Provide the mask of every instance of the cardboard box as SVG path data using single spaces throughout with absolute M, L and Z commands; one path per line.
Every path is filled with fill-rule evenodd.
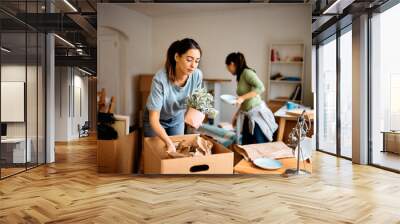
M 151 88 L 152 78 L 153 80 L 154 74 L 148 74 L 146 75 L 140 75 L 139 78 L 139 91 L 142 92 L 150 92 Z
M 147 99 L 150 93 L 151 89 L 152 80 L 154 76 L 153 74 L 148 74 L 146 75 L 140 75 L 139 78 L 139 104 L 140 110 L 144 109 L 147 102 Z
M 209 156 L 203 156 L 179 158 L 170 158 L 167 153 L 164 142 L 158 137 L 144 138 L 144 173 L 147 174 L 233 174 L 233 152 L 223 146 L 212 140 L 213 144 L 212 152 L 213 154 Z M 181 136 L 171 136 L 171 139 L 175 142 L 185 140 L 194 142 L 198 135 L 183 135 Z
M 101 173 L 116 173 L 117 171 L 117 140 L 98 140 L 97 142 L 98 146 L 97 151 L 97 162 L 98 172 Z
M 134 164 L 137 147 L 137 133 L 136 131 L 126 135 L 122 136 L 115 140 L 98 140 L 97 159 L 98 172 L 103 173 L 119 173 L 128 174 L 133 173 Z

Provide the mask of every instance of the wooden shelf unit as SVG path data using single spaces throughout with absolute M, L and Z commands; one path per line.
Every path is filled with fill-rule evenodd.
M 268 96 L 268 100 L 285 101 L 291 101 L 299 103 L 302 103 L 303 99 L 304 85 L 303 79 L 304 80 L 305 51 L 305 47 L 303 43 L 274 43 L 270 45 L 268 56 L 268 69 L 267 78 Z M 271 77 L 279 73 L 284 77 L 295 77 L 300 79 L 298 81 L 294 80 L 271 80 Z M 300 94 L 300 100 L 292 99 L 290 97 L 298 86 L 299 85 L 301 89 L 298 94 Z M 280 60 L 275 56 L 274 62 L 272 59 L 272 49 L 275 55 L 277 51 L 278 52 Z M 297 60 L 293 60 L 294 57 L 300 57 L 301 57 L 301 61 L 297 58 Z M 289 98 L 287 99 L 281 99 L 283 98 Z

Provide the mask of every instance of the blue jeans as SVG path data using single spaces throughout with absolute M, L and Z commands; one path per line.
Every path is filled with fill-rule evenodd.
M 253 132 L 253 136 L 250 132 L 248 123 L 250 122 L 246 116 L 243 122 L 242 137 L 242 145 L 252 144 L 265 143 L 269 142 L 268 140 L 257 123 L 255 123 L 254 131 Z
M 184 118 L 179 116 L 179 117 L 172 118 L 167 120 L 160 120 L 161 125 L 165 130 L 168 136 L 179 135 L 183 135 L 185 126 L 184 122 Z M 144 137 L 152 137 L 156 136 L 156 134 L 153 130 L 151 126 L 149 121 L 144 121 Z

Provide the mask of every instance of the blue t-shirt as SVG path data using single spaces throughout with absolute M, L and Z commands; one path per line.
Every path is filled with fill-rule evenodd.
M 185 111 L 187 109 L 187 105 L 186 101 L 189 96 L 197 89 L 201 88 L 203 75 L 200 69 L 196 69 L 188 78 L 184 86 L 180 87 L 171 82 L 168 78 L 165 69 L 160 69 L 155 75 L 152 81 L 151 90 L 147 100 L 146 106 L 146 110 L 144 116 L 144 121 L 147 122 L 149 121 L 148 110 L 156 111 L 160 111 L 160 122 L 164 127 L 172 125 L 169 121 L 176 120 L 174 121 L 180 120 L 177 122 L 183 122 L 183 119 Z

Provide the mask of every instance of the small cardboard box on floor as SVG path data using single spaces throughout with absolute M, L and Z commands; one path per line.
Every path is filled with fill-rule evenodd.
M 212 155 L 206 156 L 200 156 L 180 158 L 170 158 L 166 150 L 164 142 L 158 137 L 144 138 L 144 173 L 147 174 L 233 174 L 233 152 L 223 146 L 212 140 L 213 146 L 212 151 Z M 171 136 L 172 142 L 179 142 L 184 140 L 187 142 L 195 142 L 197 135 L 183 135 L 179 136 Z

